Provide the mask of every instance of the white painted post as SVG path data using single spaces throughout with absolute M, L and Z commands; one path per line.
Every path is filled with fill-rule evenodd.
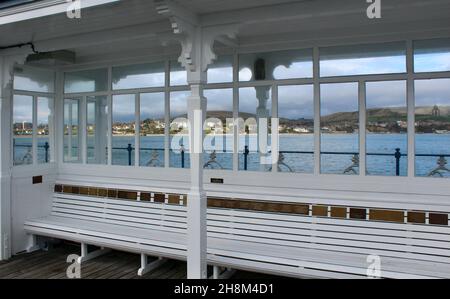
M 257 132 L 257 147 L 260 156 L 267 156 L 268 146 L 267 147 L 268 135 L 268 127 L 264 128 L 261 127 L 262 123 L 260 123 L 260 119 L 264 119 L 269 123 L 270 112 L 267 106 L 270 96 L 270 90 L 271 86 L 255 86 L 257 101 L 258 99 L 258 106 L 256 110 Z M 267 165 L 260 164 L 260 171 L 265 171 Z
M 207 264 L 206 260 L 207 240 L 207 223 L 206 219 L 207 207 L 207 202 L 206 195 L 203 189 L 203 125 L 206 114 L 206 109 L 207 101 L 203 94 L 203 87 L 207 80 L 207 73 L 199 65 L 196 68 L 188 69 L 188 82 L 190 86 L 191 94 L 188 100 L 188 115 L 190 126 L 189 132 L 191 173 L 191 188 L 188 195 L 187 212 L 188 225 L 187 234 L 187 275 L 189 279 L 207 279 Z M 199 49 L 193 53 L 196 57 L 196 61 L 201 61 L 201 51 L 203 42 L 201 30 L 197 28 L 195 35 L 191 36 L 196 49 Z
M 11 160 L 11 132 L 12 128 L 11 124 L 12 108 L 13 72 L 15 65 L 22 63 L 26 57 L 24 54 L 19 56 L 0 56 L 0 260 L 4 260 L 11 257 L 11 169 L 12 165 Z
M 188 99 L 188 116 L 190 123 L 189 138 L 190 136 L 191 186 L 188 194 L 187 213 L 187 268 L 188 279 L 207 279 L 207 223 L 206 219 L 207 207 L 206 195 L 203 189 L 203 124 L 206 117 L 206 99 L 203 95 L 203 88 L 207 81 L 207 68 L 216 58 L 213 48 L 214 41 L 217 37 L 224 36 L 231 38 L 235 38 L 238 30 L 238 24 L 232 24 L 212 26 L 205 28 L 201 26 L 199 17 L 185 6 L 180 6 L 175 1 L 161 0 L 154 0 L 157 12 L 169 18 L 174 33 L 183 36 L 180 40 L 182 51 L 179 61 L 187 71 L 191 95 Z

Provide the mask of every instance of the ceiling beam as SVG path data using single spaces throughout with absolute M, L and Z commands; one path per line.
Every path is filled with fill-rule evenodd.
M 366 1 L 356 0 L 322 1 L 320 0 L 313 0 L 309 1 L 301 1 L 265 6 L 236 10 L 231 10 L 201 15 L 200 19 L 202 26 L 208 26 L 231 23 L 237 23 L 245 25 L 263 23 L 305 19 L 311 19 L 319 17 L 327 17 L 343 18 L 348 15 L 353 15 L 357 14 L 366 19 L 366 11 L 369 5 Z M 442 14 L 442 9 L 447 9 L 449 6 L 449 0 L 391 0 L 382 2 L 382 15 L 389 14 L 392 12 L 397 12 L 397 14 L 408 15 L 413 14 L 417 15 L 424 14 L 428 11 L 436 10 L 437 7 Z
M 53 15 L 62 13 L 66 13 L 69 7 L 72 3 L 65 0 L 54 0 L 52 1 L 40 1 L 35 3 L 27 4 L 0 11 L 0 25 L 8 24 L 22 21 L 32 19 Z M 108 4 L 120 1 L 121 0 L 84 0 L 80 1 L 81 9 L 96 6 Z
M 113 29 L 104 30 L 93 32 L 66 36 L 45 40 L 34 41 L 34 44 L 37 51 L 44 52 L 68 49 L 74 49 L 86 47 L 96 46 L 109 43 L 122 41 L 131 42 L 134 40 L 145 38 L 149 40 L 153 40 L 161 44 L 175 37 L 170 30 L 170 24 L 166 21 L 161 22 L 135 25 Z M 0 51 L 0 54 L 5 55 L 15 54 L 22 51 L 28 51 L 28 49 L 20 49 L 14 48 Z

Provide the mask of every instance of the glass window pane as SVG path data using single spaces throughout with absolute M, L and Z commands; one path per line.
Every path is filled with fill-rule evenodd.
M 359 174 L 359 126 L 358 83 L 339 83 L 337 84 L 321 84 L 321 172 L 327 174 Z
M 435 79 L 431 80 L 415 80 L 415 100 L 416 146 L 416 176 L 450 177 L 449 167 L 446 164 L 450 157 L 450 79 Z
M 313 69 L 312 62 L 312 49 L 307 49 L 303 50 L 298 50 L 282 51 L 266 53 L 245 54 L 239 55 L 239 81 L 254 81 L 263 80 L 282 79 L 305 78 L 312 78 Z
M 366 141 L 366 171 L 368 175 L 396 176 L 398 166 L 398 175 L 407 176 L 407 114 L 406 91 L 406 81 L 388 81 L 386 82 L 370 82 L 366 83 L 366 116 L 367 120 Z M 399 159 L 397 165 L 397 158 Z
M 126 66 L 114 67 L 112 71 L 112 82 L 114 90 L 127 89 L 132 89 L 154 87 L 163 87 L 165 84 L 165 66 L 164 61 L 160 63 L 152 63 Z
M 46 163 L 50 162 L 50 137 L 53 130 L 53 123 L 52 119 L 53 113 L 53 98 L 38 97 L 37 102 L 37 144 L 38 148 L 37 151 L 37 155 L 38 163 Z
M 86 101 L 87 105 L 87 122 L 86 126 L 87 136 L 87 164 L 107 164 L 108 158 L 107 156 L 108 152 L 108 101 L 106 96 L 98 96 L 96 97 L 87 97 Z
M 389 43 L 373 45 L 362 45 L 344 46 L 325 48 L 320 48 L 320 77 L 360 75 L 379 74 L 398 73 L 402 73 L 406 72 L 406 46 L 404 42 Z
M 270 164 L 265 164 L 264 159 L 269 156 L 271 136 L 270 126 L 271 110 L 272 103 L 271 98 L 271 88 L 268 86 L 241 88 L 239 91 L 239 170 L 264 171 L 268 171 L 272 165 Z M 258 124 L 260 119 L 262 121 L 261 125 Z M 262 146 L 260 147 L 260 142 Z
M 135 113 L 135 94 L 130 94 L 128 95 L 114 95 L 112 105 L 112 165 L 118 165 L 135 166 L 135 126 L 136 122 Z
M 188 84 L 187 81 L 187 73 L 185 69 L 181 65 L 181 64 L 176 61 L 171 61 L 170 64 L 170 85 L 173 86 L 183 86 Z
M 81 136 L 79 133 L 79 115 L 80 99 L 65 99 L 64 102 L 64 162 L 75 163 L 81 162 L 80 140 Z
M 14 95 L 13 100 L 13 157 L 14 165 L 27 165 L 33 163 L 32 139 L 33 131 L 33 96 Z
M 280 155 L 278 163 L 278 171 L 285 172 L 314 173 L 314 94 L 313 85 L 301 85 L 299 86 L 280 86 L 278 89 L 278 107 L 279 129 L 279 149 Z
M 19 90 L 39 92 L 46 92 L 50 93 L 54 92 L 55 75 L 53 71 L 46 70 L 26 67 L 16 67 L 14 70 L 14 89 Z
M 108 73 L 107 69 L 97 69 L 95 70 L 90 70 L 74 72 L 65 73 L 65 80 L 64 87 L 65 93 L 72 93 L 91 92 L 104 91 L 108 90 Z
M 164 167 L 165 139 L 165 97 L 164 93 L 147 93 L 140 95 L 140 166 L 157 167 Z
M 205 126 L 204 157 L 205 168 L 214 169 L 225 169 L 229 170 L 233 169 L 233 129 L 233 93 L 232 89 L 210 89 L 205 91 L 205 96 L 207 99 L 207 113 Z
M 209 66 L 207 73 L 208 83 L 227 83 L 233 81 L 233 56 L 219 56 L 217 60 L 213 64 Z
M 171 92 L 170 95 L 170 167 L 179 168 L 190 168 L 189 143 L 188 118 L 187 111 L 187 99 L 190 95 L 190 91 L 181 91 L 179 92 Z
M 446 71 L 450 71 L 450 39 L 432 39 L 434 40 L 414 41 L 414 68 L 415 72 L 427 72 Z

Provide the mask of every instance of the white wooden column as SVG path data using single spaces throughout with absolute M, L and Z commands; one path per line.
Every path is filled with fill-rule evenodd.
M 190 126 L 189 134 L 190 138 L 191 186 L 188 194 L 187 213 L 187 275 L 189 279 L 207 279 L 207 223 L 206 219 L 207 207 L 206 195 L 203 188 L 203 125 L 206 114 L 206 99 L 203 95 L 203 88 L 207 81 L 207 68 L 216 58 L 213 48 L 214 41 L 218 38 L 235 39 L 238 29 L 238 24 L 231 24 L 203 27 L 199 17 L 188 8 L 170 0 L 155 0 L 157 12 L 169 18 L 174 34 L 178 35 L 178 39 L 181 44 L 182 52 L 179 61 L 186 70 L 191 93 L 188 99 L 188 115 Z
M 207 223 L 206 219 L 207 207 L 207 202 L 206 195 L 203 189 L 203 124 L 206 114 L 206 105 L 207 101 L 203 94 L 203 78 L 207 77 L 201 74 L 191 77 L 189 80 L 191 91 L 191 95 L 188 99 L 188 115 L 190 126 L 189 135 L 190 141 L 191 187 L 188 196 L 187 211 L 187 222 L 188 226 L 187 231 L 187 253 L 188 269 L 187 273 L 189 279 L 203 279 L 207 278 L 206 248 L 207 248 Z
M 11 257 L 11 169 L 12 165 L 11 158 L 11 136 L 12 127 L 11 123 L 12 111 L 13 70 L 15 65 L 23 63 L 26 56 L 22 55 L 18 56 L 0 56 L 0 260 L 4 260 Z

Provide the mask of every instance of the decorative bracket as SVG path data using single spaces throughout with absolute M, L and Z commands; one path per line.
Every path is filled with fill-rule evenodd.
M 24 64 L 27 56 L 27 54 L 22 55 L 10 56 L 0 56 L 0 98 L 2 98 L 9 94 L 12 90 L 13 86 L 12 87 L 14 72 L 14 68 L 18 65 Z
M 214 52 L 213 47 L 215 40 L 228 39 L 235 39 L 239 29 L 239 24 L 229 24 L 205 27 L 201 25 L 199 17 L 188 9 L 179 5 L 173 0 L 155 0 L 156 8 L 158 13 L 169 18 L 173 32 L 177 35 L 182 36 L 178 39 L 181 44 L 182 50 L 179 61 L 186 70 L 191 73 L 198 72 L 206 72 L 209 65 L 217 59 L 217 55 Z

